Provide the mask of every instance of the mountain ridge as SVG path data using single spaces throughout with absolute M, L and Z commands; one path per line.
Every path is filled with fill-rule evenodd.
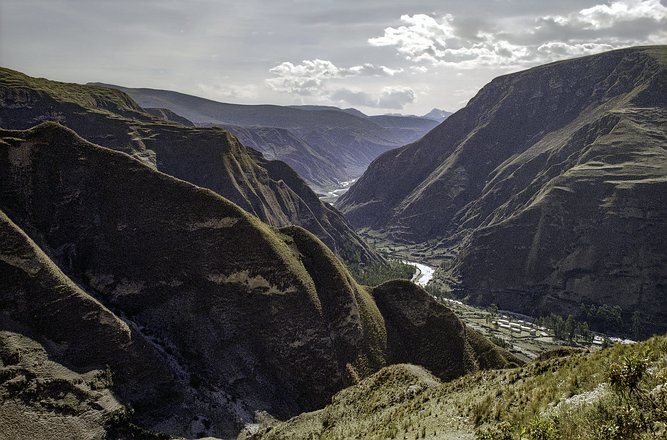
M 381 262 L 382 258 L 369 247 L 349 226 L 343 217 L 333 208 L 320 202 L 303 180 L 292 176 L 283 180 L 284 173 L 273 177 L 267 167 L 271 162 L 263 158 L 261 154 L 240 144 L 236 138 L 219 128 L 187 127 L 178 123 L 148 114 L 127 95 L 120 91 L 99 86 L 69 84 L 33 78 L 8 69 L 0 69 L 0 125 L 6 128 L 25 129 L 44 120 L 55 120 L 63 123 L 91 142 L 130 154 L 157 169 L 200 186 L 212 189 L 273 226 L 280 227 L 293 223 L 301 225 L 312 231 L 350 263 Z M 278 165 L 271 169 L 282 169 Z
M 286 161 L 312 184 L 320 188 L 351 180 L 361 174 L 372 160 L 384 151 L 415 141 L 437 125 L 439 121 L 413 116 L 368 116 L 358 111 L 328 106 L 301 106 L 249 105 L 225 103 L 167 90 L 139 88 L 128 88 L 115 85 L 97 84 L 117 89 L 126 93 L 144 107 L 164 107 L 202 126 L 219 126 L 228 127 L 242 136 L 246 145 L 265 153 L 276 154 L 276 158 Z M 286 139 L 286 143 L 267 149 L 264 144 L 277 144 L 260 133 L 272 129 L 288 130 L 294 139 Z M 310 170 L 304 169 L 303 163 L 309 166 Z

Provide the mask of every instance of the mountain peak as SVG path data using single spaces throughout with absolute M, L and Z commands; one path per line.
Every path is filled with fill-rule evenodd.
M 453 113 L 448 111 L 436 108 L 434 108 L 430 111 L 421 117 L 431 119 L 441 122 L 443 121 Z

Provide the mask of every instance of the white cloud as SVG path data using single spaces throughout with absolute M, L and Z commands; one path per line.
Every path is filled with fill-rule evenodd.
M 411 66 L 409 70 L 413 72 L 411 73 L 418 74 L 416 73 L 422 74 L 428 72 L 428 68 L 425 66 Z
M 537 52 L 543 55 L 547 58 L 568 57 L 582 56 L 588 54 L 601 52 L 614 49 L 614 45 L 599 43 L 577 43 L 549 42 L 541 45 L 537 48 Z
M 317 92 L 321 88 L 322 84 L 326 79 L 337 78 L 341 76 L 342 72 L 330 61 L 317 59 L 313 60 L 305 60 L 300 64 L 296 65 L 290 62 L 284 62 L 270 69 L 270 72 L 276 76 L 266 80 L 267 85 L 273 90 L 301 95 L 310 95 Z
M 366 64 L 351 67 L 347 69 L 342 70 L 343 74 L 347 74 L 350 76 L 358 75 L 369 76 L 393 76 L 399 73 L 403 72 L 403 69 L 392 69 L 385 66 L 376 66 L 367 62 Z
M 367 41 L 374 46 L 395 46 L 398 52 L 404 55 L 408 60 L 417 61 L 436 61 L 444 56 L 444 51 L 448 44 L 457 39 L 454 28 L 452 24 L 453 16 L 449 14 L 444 16 L 440 22 L 430 16 L 424 14 L 402 15 L 400 20 L 407 25 L 396 28 L 389 27 L 384 30 L 384 36 L 371 38 Z
M 538 17 L 521 21 L 495 23 L 493 30 L 478 29 L 474 35 L 462 27 L 450 13 L 439 19 L 425 14 L 401 15 L 402 26 L 384 28 L 384 35 L 368 39 L 369 44 L 378 47 L 392 47 L 407 60 L 423 65 L 428 64 L 468 69 L 484 66 L 514 68 L 546 62 L 565 57 L 590 54 L 621 47 L 642 44 L 654 44 L 667 39 L 667 8 L 658 0 L 612 0 L 607 3 L 576 11 L 566 15 Z
M 266 80 L 266 84 L 273 90 L 305 96 L 321 93 L 325 83 L 329 80 L 357 76 L 393 76 L 403 71 L 403 69 L 394 69 L 384 66 L 378 66 L 368 63 L 345 68 L 339 68 L 330 61 L 326 60 L 314 59 L 316 60 L 303 60 L 300 65 L 289 62 L 284 62 L 268 70 L 275 76 Z
M 353 90 L 342 88 L 335 91 L 331 94 L 330 98 L 338 103 L 342 105 L 362 106 L 367 107 L 387 109 L 403 109 L 406 105 L 414 102 L 416 97 L 414 90 L 408 87 L 384 87 L 380 94 L 376 95 L 361 91 Z
M 653 21 L 667 23 L 667 7 L 663 6 L 659 0 L 618 0 L 606 4 L 593 6 L 593 7 L 581 10 L 578 14 L 569 17 L 564 20 L 583 23 L 590 29 L 603 29 L 610 28 L 621 22 L 627 22 L 636 21 L 642 19 L 648 19 Z
M 209 84 L 199 83 L 195 92 L 197 94 L 202 94 L 210 97 L 214 99 L 241 101 L 251 100 L 257 98 L 258 94 L 258 87 L 253 84 L 240 85 L 234 84 Z
M 416 95 L 412 88 L 400 86 L 386 86 L 374 92 L 364 91 L 345 87 L 346 79 L 355 78 L 355 82 L 359 77 L 392 77 L 403 72 L 403 69 L 393 69 L 386 66 L 367 63 L 348 67 L 337 67 L 331 61 L 316 59 L 303 61 L 299 64 L 284 62 L 270 69 L 274 77 L 265 80 L 267 86 L 274 91 L 292 94 L 325 102 L 335 102 L 343 105 L 347 105 L 386 109 L 401 109 L 415 101 Z
M 454 16 L 447 14 L 439 21 L 433 17 L 422 14 L 417 14 L 412 16 L 406 15 L 400 17 L 405 26 L 385 28 L 383 37 L 370 38 L 368 42 L 373 46 L 395 46 L 398 53 L 402 55 L 408 60 L 416 62 L 425 62 L 438 65 L 450 65 L 463 68 L 472 68 L 482 65 L 514 65 L 529 54 L 524 47 L 512 44 L 505 40 L 498 39 L 491 33 L 478 32 L 474 39 L 466 38 L 459 36 L 454 25 Z

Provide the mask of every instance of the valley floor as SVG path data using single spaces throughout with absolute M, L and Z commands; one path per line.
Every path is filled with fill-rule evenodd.
M 334 204 L 336 200 L 346 192 L 348 191 L 351 186 L 358 178 L 353 179 L 348 181 L 341 182 L 340 185 L 333 186 L 321 189 L 317 188 L 313 188 L 314 191 L 319 194 L 319 199 L 323 202 Z
M 390 242 L 383 238 L 366 234 L 365 238 L 375 246 L 377 250 L 390 258 L 402 261 L 419 268 L 412 281 L 428 290 L 437 299 L 442 302 L 470 327 L 496 342 L 502 345 L 515 355 L 524 361 L 529 361 L 538 357 L 543 353 L 564 347 L 573 347 L 589 349 L 599 349 L 603 344 L 605 339 L 614 342 L 632 343 L 632 341 L 615 338 L 596 332 L 592 344 L 581 341 L 573 343 L 556 338 L 552 330 L 533 324 L 534 318 L 527 316 L 520 316 L 510 311 L 491 311 L 470 305 L 454 299 L 448 298 L 426 287 L 433 277 L 436 267 L 447 257 L 447 253 L 443 251 L 444 257 L 437 252 L 429 248 L 434 243 L 429 243 L 414 245 L 407 245 Z

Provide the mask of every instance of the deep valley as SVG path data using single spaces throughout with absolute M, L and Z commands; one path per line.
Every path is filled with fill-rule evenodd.
M 175 57 L 199 70 L 222 57 L 212 53 L 196 62 L 201 46 L 176 49 L 189 30 L 212 35 L 233 28 L 234 37 L 213 39 L 225 56 L 237 45 L 248 68 L 266 34 L 290 51 L 299 48 L 271 26 L 245 27 L 260 15 L 219 27 L 206 21 L 254 9 L 250 2 L 221 10 L 205 2 L 183 16 L 177 3 L 160 6 L 160 23 L 174 25 L 158 50 L 146 51 L 157 87 L 174 83 L 175 89 L 115 86 L 138 83 L 111 59 L 106 74 L 85 83 L 58 81 L 0 66 L 0 440 L 303 439 L 638 440 L 667 438 L 667 47 L 577 42 L 576 50 L 544 43 L 530 63 L 527 49 L 491 37 L 485 20 L 456 21 L 449 12 L 439 23 L 431 14 L 401 15 L 402 26 L 386 27 L 384 37 L 363 37 L 367 45 L 388 50 L 410 65 L 393 68 L 385 58 L 344 67 L 323 59 L 275 62 L 264 81 L 243 70 L 245 85 L 226 83 L 234 70 L 219 69 L 212 84 L 197 84 L 192 70 L 186 87 L 176 87 L 179 76 L 158 67 L 161 57 Z M 658 0 L 613 1 L 568 15 L 543 15 L 533 20 L 539 24 L 525 40 L 590 20 L 579 32 L 588 36 L 621 22 L 667 24 L 667 8 Z M 431 107 L 440 82 L 458 99 L 471 91 L 463 85 L 488 75 L 494 60 L 489 47 L 514 62 L 501 63 L 496 76 L 453 113 Z M 317 29 L 307 47 L 324 47 L 334 34 L 338 51 L 360 52 L 329 19 L 328 11 L 307 17 L 289 32 Z M 372 14 L 359 4 L 345 13 L 349 33 L 366 31 Z M 279 97 L 282 92 L 296 96 L 291 105 L 257 103 L 257 96 Z M 292 3 L 271 17 L 273 25 L 299 12 Z M 79 5 L 67 16 L 78 22 L 87 8 Z M 457 32 L 476 42 L 469 53 Z M 485 62 L 467 67 L 472 52 Z M 113 54 L 132 58 L 134 47 Z M 410 77 L 414 86 L 397 85 Z

